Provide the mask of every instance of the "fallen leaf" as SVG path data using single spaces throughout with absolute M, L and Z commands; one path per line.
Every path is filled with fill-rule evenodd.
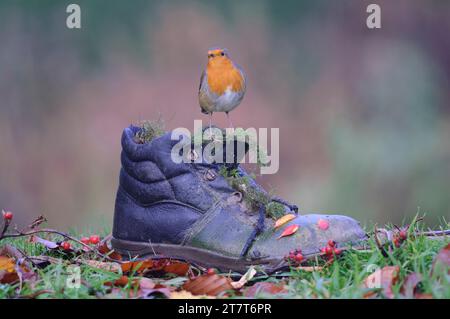
M 319 228 L 319 229 L 323 230 L 327 230 L 329 227 L 329 222 L 327 220 L 323 219 L 319 219 L 317 223 L 317 224 Z
M 171 273 L 175 274 L 179 276 L 185 276 L 190 269 L 190 265 L 184 262 L 174 260 L 164 259 L 153 260 L 148 258 L 147 260 L 133 261 L 125 262 L 121 264 L 122 270 L 125 273 L 133 272 L 140 273 L 154 272 Z
M 0 283 L 5 284 L 12 284 L 18 281 L 19 277 L 16 270 L 16 264 L 14 259 L 6 256 L 0 256 Z
M 278 228 L 283 225 L 292 220 L 297 216 L 293 214 L 288 214 L 283 216 L 277 220 L 276 221 L 274 227 L 275 229 Z
M 415 298 L 415 297 L 417 293 L 416 289 L 418 284 L 422 281 L 422 277 L 420 274 L 416 273 L 410 273 L 405 279 L 400 289 L 400 293 L 403 297 L 408 298 Z
M 55 242 L 41 238 L 35 235 L 34 235 L 30 237 L 30 242 L 35 243 L 39 243 L 45 246 L 46 248 L 51 249 L 55 249 L 59 247 L 59 245 Z
M 141 277 L 139 281 L 139 288 L 142 289 L 152 289 L 156 286 L 152 279 L 145 277 Z
M 287 227 L 278 238 L 279 239 L 283 237 L 289 236 L 293 234 L 298 230 L 299 226 L 300 225 L 295 224 Z
M 107 256 L 112 259 L 120 261 L 121 259 L 122 261 L 122 256 L 111 248 L 109 246 L 107 241 L 103 240 L 99 245 L 98 248 L 97 248 L 100 253 Z
M 165 298 L 169 298 L 171 293 L 170 289 L 165 286 L 159 284 L 155 284 L 151 279 L 146 277 L 134 278 L 130 278 L 126 276 L 123 276 L 113 282 L 105 282 L 104 285 L 106 286 L 113 287 L 109 294 L 104 297 L 109 298 L 138 298 L 143 299 L 154 298 L 160 296 Z M 116 287 L 127 287 L 126 292 Z
M 441 273 L 445 273 L 445 270 L 447 270 L 447 274 L 450 274 L 450 244 L 448 244 L 443 248 L 442 248 L 435 258 L 432 268 L 432 274 L 437 273 L 435 272 Z
M 321 266 L 300 266 L 293 269 L 307 272 L 309 272 L 321 271 L 325 268 Z
M 94 260 L 82 260 L 81 262 L 93 268 L 96 268 L 112 272 L 116 272 L 117 273 L 121 271 L 121 265 L 117 263 L 113 262 L 102 262 Z
M 399 266 L 385 266 L 384 268 L 378 269 L 367 277 L 364 282 L 365 287 L 370 289 L 379 288 L 384 296 L 391 299 L 395 296 L 392 290 L 392 286 L 397 282 L 398 278 L 399 270 Z M 364 296 L 369 297 L 375 294 L 375 293 L 371 291 Z
M 166 273 L 171 273 L 180 276 L 184 276 L 188 273 L 190 269 L 190 265 L 184 262 L 176 261 L 169 261 L 164 265 L 162 270 Z
M 171 293 L 170 295 L 170 299 L 212 299 L 216 298 L 214 296 L 202 295 L 194 295 L 190 292 L 185 290 L 183 290 L 178 292 L 176 291 Z
M 139 289 L 136 295 L 138 295 L 135 297 L 142 299 L 153 299 L 159 296 L 162 297 L 169 299 L 171 295 L 171 293 L 170 289 L 166 287 L 161 285 L 158 285 L 151 289 Z
M 433 299 L 433 295 L 429 293 L 416 293 L 414 296 L 415 299 Z
M 132 261 L 126 262 L 121 264 L 122 272 L 125 273 L 134 272 L 138 273 L 142 273 L 153 267 L 154 267 L 154 261 L 150 259 L 146 259 L 148 260 L 136 261 Z
M 210 275 L 206 274 L 206 275 L 199 276 L 186 282 L 182 287 L 185 290 L 190 292 L 194 295 L 202 295 L 217 296 L 226 291 L 233 289 L 230 278 L 215 274 Z
M 49 256 L 28 256 L 27 260 L 28 259 L 33 262 L 34 266 L 41 269 L 46 267 L 50 265 L 51 264 L 59 264 L 63 263 L 62 259 L 56 258 Z
M 105 287 L 106 286 L 107 286 L 111 287 L 114 286 L 119 287 L 123 287 L 127 286 L 130 282 L 130 281 L 129 277 L 124 275 L 114 281 L 110 282 L 112 281 L 104 282 Z
M 286 286 L 282 283 L 275 284 L 270 282 L 258 282 L 252 286 L 244 290 L 244 296 L 247 297 L 253 298 L 257 295 L 263 293 L 263 294 L 278 295 L 282 295 L 287 293 Z
M 233 282 L 231 282 L 231 286 L 232 285 L 234 289 L 240 289 L 251 280 L 255 276 L 257 272 L 253 266 L 251 266 L 245 274 L 241 277 L 239 281 Z

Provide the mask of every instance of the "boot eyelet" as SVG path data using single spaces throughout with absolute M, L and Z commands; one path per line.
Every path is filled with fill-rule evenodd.
M 235 205 L 241 203 L 243 199 L 243 194 L 240 192 L 233 192 L 227 199 L 227 203 L 230 205 Z
M 213 181 L 217 178 L 217 174 L 214 170 L 210 169 L 208 169 L 204 174 L 204 179 L 208 181 Z
M 243 194 L 240 192 L 235 192 L 231 195 L 236 198 L 236 201 L 240 203 L 241 201 L 242 203 L 243 198 Z
M 195 150 L 191 150 L 188 155 L 188 157 L 187 155 L 189 161 L 194 162 L 197 160 L 199 156 L 198 155 L 196 151 Z

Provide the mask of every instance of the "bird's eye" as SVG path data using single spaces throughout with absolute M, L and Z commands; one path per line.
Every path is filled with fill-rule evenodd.
M 209 54 L 208 56 L 209 58 L 213 58 L 214 56 L 214 54 Z
M 219 54 L 222 56 L 225 56 L 225 53 L 223 51 Z

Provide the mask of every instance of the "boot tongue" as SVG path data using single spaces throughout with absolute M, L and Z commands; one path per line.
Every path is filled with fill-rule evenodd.
M 227 135 L 227 130 L 212 126 L 210 132 L 209 127 L 203 128 L 202 151 L 203 155 L 203 159 L 207 161 L 208 163 L 221 164 L 230 169 L 237 168 L 244 159 L 250 148 L 248 141 L 244 137 L 237 134 L 236 133 Z M 212 137 L 209 136 L 211 132 Z

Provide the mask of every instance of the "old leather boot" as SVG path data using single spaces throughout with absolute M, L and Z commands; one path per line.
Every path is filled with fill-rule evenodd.
M 251 265 L 258 265 L 265 271 L 270 273 L 288 266 L 285 256 L 293 249 L 301 249 L 305 258 L 314 256 L 332 239 L 340 246 L 365 239 L 365 233 L 354 219 L 338 215 L 297 215 L 297 207 L 277 198 L 270 198 L 264 190 L 238 165 L 198 163 L 174 163 L 171 158 L 172 147 L 180 141 L 172 141 L 170 132 L 143 144 L 136 143 L 135 136 L 140 128 L 132 126 L 124 130 L 122 138 L 121 170 L 115 209 L 112 244 L 115 250 L 124 255 L 131 257 L 173 258 L 184 260 L 206 267 L 215 267 L 225 271 L 244 272 Z M 267 217 L 267 209 L 271 203 L 278 203 L 286 213 L 293 213 L 297 216 L 287 224 L 274 230 L 274 219 Z M 233 172 L 235 181 L 245 183 L 244 188 L 263 198 L 260 204 L 246 200 L 247 194 L 231 182 L 227 172 Z M 298 231 L 288 237 L 278 238 L 286 227 L 295 224 L 299 226 Z M 318 220 L 324 221 L 329 227 L 318 227 Z

